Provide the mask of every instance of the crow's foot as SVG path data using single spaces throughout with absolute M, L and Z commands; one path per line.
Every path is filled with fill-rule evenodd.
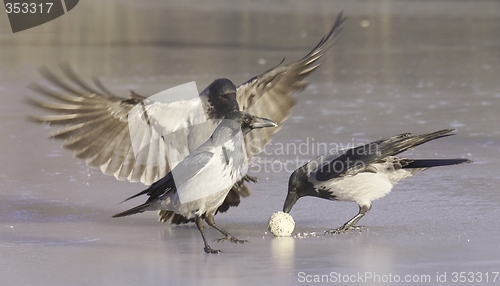
M 227 241 L 231 241 L 233 243 L 239 244 L 248 243 L 248 241 L 246 240 L 240 240 L 236 238 L 229 234 L 225 236 L 226 237 L 214 240 L 214 242 L 221 243 Z
M 363 226 L 345 226 L 344 224 L 344 226 L 334 229 L 328 230 L 323 233 L 328 234 L 326 233 L 334 235 L 344 233 L 355 230 L 358 230 L 359 232 L 363 232 L 361 231 L 367 227 Z
M 218 254 L 223 252 L 221 250 L 217 250 L 212 248 L 208 245 L 206 245 L 204 249 L 205 252 L 207 253 L 211 253 Z

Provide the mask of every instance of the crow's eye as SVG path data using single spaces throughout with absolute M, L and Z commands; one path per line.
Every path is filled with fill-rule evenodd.
M 247 125 L 248 124 L 251 122 L 251 119 L 249 118 L 245 118 L 244 121 Z

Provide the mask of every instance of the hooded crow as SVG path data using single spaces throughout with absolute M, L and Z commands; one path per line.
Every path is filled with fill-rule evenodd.
M 205 253 L 219 253 L 220 251 L 211 248 L 205 238 L 203 231 L 204 227 L 203 218 L 211 226 L 226 236 L 216 241 L 221 242 L 228 240 L 234 243 L 242 243 L 246 241 L 237 239 L 214 222 L 214 216 L 233 185 L 244 175 L 246 157 L 243 136 L 253 129 L 278 126 L 273 121 L 237 111 L 234 111 L 225 116 L 224 120 L 218 125 L 209 139 L 191 153 L 170 172 L 165 177 L 154 183 L 147 189 L 125 200 L 128 200 L 145 194 L 149 196 L 148 200 L 143 204 L 115 215 L 112 217 L 122 217 L 146 211 L 165 210 L 171 211 L 188 219 L 194 219 L 203 239 Z
M 139 181 L 148 185 L 162 178 L 174 168 L 175 164 L 169 165 L 169 156 L 175 152 L 176 158 L 175 162 L 179 162 L 209 138 L 215 128 L 223 117 L 234 110 L 239 110 L 258 116 L 270 119 L 280 124 L 288 118 L 291 109 L 294 105 L 292 94 L 304 89 L 308 83 L 304 79 L 322 63 L 325 53 L 335 42 L 345 20 L 340 12 L 329 34 L 325 35 L 312 51 L 302 59 L 286 65 L 282 63 L 236 87 L 229 79 L 217 79 L 201 92 L 200 99 L 178 102 L 154 102 L 132 91 L 127 99 L 115 95 L 94 77 L 94 86 L 80 79 L 76 73 L 67 66 L 62 66 L 67 81 L 46 68 L 40 68 L 41 74 L 60 91 L 50 89 L 38 84 L 33 84 L 32 88 L 41 94 L 58 101 L 57 103 L 30 99 L 31 104 L 57 113 L 53 115 L 30 117 L 33 121 L 61 125 L 67 126 L 49 135 L 52 138 L 64 140 L 63 147 L 73 151 L 76 157 L 85 160 L 88 166 L 100 168 L 103 173 L 115 176 L 119 180 Z M 141 142 L 151 142 L 148 152 L 142 152 L 142 158 L 138 159 L 133 149 L 128 119 L 135 107 L 140 107 L 144 112 L 148 124 L 135 135 L 145 134 L 143 138 L 133 138 Z M 260 129 L 249 134 L 245 139 L 248 159 L 258 153 L 279 129 Z M 249 191 L 241 179 L 234 186 L 219 209 L 222 213 L 231 207 L 239 205 L 240 197 L 249 196 Z M 192 221 L 166 210 L 159 213 L 161 221 L 180 224 Z M 167 140 L 153 140 L 146 135 L 154 132 L 161 134 L 171 134 Z M 206 125 L 191 125 L 192 122 L 200 122 L 201 118 L 210 120 Z M 245 176 L 246 181 L 256 179 Z
M 372 208 L 371 202 L 388 194 L 396 183 L 417 173 L 431 167 L 453 165 L 472 162 L 468 159 L 430 159 L 425 160 L 401 158 L 394 156 L 409 149 L 434 139 L 450 136 L 453 129 L 446 129 L 441 131 L 415 136 L 407 133 L 376 141 L 361 146 L 338 152 L 322 155 L 302 166 L 293 172 L 289 180 L 288 191 L 282 212 L 289 213 L 298 199 L 305 196 L 312 196 L 330 200 L 356 202 L 359 206 L 359 213 L 339 228 L 326 231 L 331 234 L 342 233 L 354 229 L 361 229 L 362 227 L 354 225 Z

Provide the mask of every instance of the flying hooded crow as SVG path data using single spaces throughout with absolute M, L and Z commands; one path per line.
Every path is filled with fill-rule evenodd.
M 329 33 L 322 38 L 315 48 L 302 59 L 287 65 L 282 63 L 236 87 L 229 79 L 217 79 L 201 92 L 199 100 L 176 102 L 151 102 L 148 98 L 131 91 L 129 98 L 125 99 L 114 95 L 94 77 L 94 86 L 83 81 L 67 65 L 62 68 L 67 80 L 61 78 L 46 68 L 41 68 L 40 72 L 49 82 L 58 87 L 59 91 L 36 84 L 31 85 L 34 90 L 59 102 L 46 102 L 30 99 L 32 104 L 57 113 L 53 115 L 31 117 L 33 121 L 67 126 L 49 135 L 52 138 L 64 140 L 63 147 L 73 151 L 76 157 L 85 160 L 88 166 L 100 168 L 103 173 L 115 176 L 119 180 L 139 181 L 148 185 L 164 177 L 175 165 L 169 165 L 169 156 L 175 153 L 177 163 L 208 139 L 222 118 L 231 111 L 239 110 L 261 117 L 268 118 L 280 124 L 288 118 L 291 109 L 294 105 L 292 94 L 305 88 L 307 84 L 305 78 L 323 62 L 325 52 L 334 44 L 345 20 L 340 13 Z M 140 159 L 134 152 L 128 118 L 139 106 L 148 124 L 135 132 L 135 137 L 144 134 L 144 138 L 133 138 L 141 142 L 150 142 L 150 148 L 141 153 Z M 261 151 L 265 145 L 279 128 L 255 130 L 245 138 L 247 153 L 249 158 Z M 249 196 L 249 190 L 244 184 L 244 180 L 239 180 L 218 210 L 222 212 L 227 211 L 229 207 L 239 205 L 241 197 Z M 192 221 L 169 211 L 159 211 L 160 220 L 176 224 Z M 155 132 L 164 135 L 170 134 L 168 140 L 153 140 L 147 135 Z M 207 118 L 211 123 L 190 125 L 191 122 L 200 122 L 201 118 Z M 245 180 L 255 180 L 246 175 Z
M 188 219 L 194 219 L 204 242 L 204 249 L 206 253 L 217 253 L 221 251 L 210 248 L 203 233 L 204 226 L 203 217 L 208 224 L 226 236 L 216 241 L 220 242 L 228 240 L 234 243 L 242 243 L 246 241 L 237 239 L 214 222 L 214 215 L 235 183 L 244 175 L 246 157 L 243 136 L 253 129 L 268 127 L 277 127 L 276 123 L 270 120 L 254 116 L 238 111 L 234 111 L 225 116 L 224 120 L 218 125 L 209 139 L 191 153 L 170 172 L 165 177 L 154 183 L 147 189 L 127 199 L 127 200 L 145 194 L 149 196 L 148 200 L 143 204 L 113 216 L 118 217 L 126 216 L 146 211 L 165 210 L 171 211 Z
M 415 136 L 408 133 L 372 142 L 368 144 L 338 152 L 322 155 L 302 166 L 293 172 L 289 180 L 288 191 L 282 212 L 289 213 L 298 199 L 305 196 L 312 196 L 331 200 L 356 202 L 359 206 L 359 213 L 339 228 L 325 231 L 332 234 L 342 233 L 352 229 L 362 229 L 354 225 L 372 208 L 371 202 L 388 194 L 396 183 L 417 173 L 431 167 L 452 165 L 471 162 L 469 159 L 433 159 L 427 160 L 399 158 L 396 155 L 409 149 L 434 139 L 450 136 L 453 129 L 447 129 L 436 132 Z

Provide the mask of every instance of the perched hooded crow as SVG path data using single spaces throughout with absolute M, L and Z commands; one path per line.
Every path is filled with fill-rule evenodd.
M 416 136 L 407 133 L 369 143 L 365 145 L 334 153 L 325 154 L 309 162 L 293 172 L 289 180 L 288 193 L 282 211 L 288 214 L 298 199 L 305 196 L 312 196 L 331 200 L 356 202 L 359 206 L 359 213 L 339 228 L 325 231 L 332 234 L 342 233 L 352 229 L 361 229 L 355 225 L 371 208 L 371 202 L 388 194 L 396 183 L 417 173 L 431 167 L 452 165 L 472 162 L 468 159 L 434 159 L 426 160 L 399 158 L 394 156 L 411 148 L 432 140 L 452 135 L 453 128 Z
M 277 127 L 276 123 L 270 120 L 254 116 L 238 111 L 234 111 L 225 116 L 224 120 L 218 125 L 209 139 L 191 153 L 170 172 L 165 177 L 154 183 L 147 189 L 127 199 L 127 200 L 145 194 L 149 196 L 148 200 L 143 204 L 113 216 L 118 217 L 126 216 L 146 211 L 165 210 L 172 211 L 188 219 L 194 219 L 203 239 L 206 253 L 217 253 L 221 251 L 210 248 L 203 234 L 204 225 L 202 219 L 204 218 L 207 223 L 226 236 L 216 241 L 220 242 L 228 240 L 234 243 L 242 243 L 246 241 L 237 239 L 220 227 L 214 221 L 214 215 L 235 183 L 244 176 L 246 157 L 243 137 L 253 129 L 268 127 Z
M 125 99 L 115 95 L 102 85 L 100 81 L 94 79 L 95 87 L 83 81 L 68 67 L 63 67 L 63 71 L 68 80 L 64 80 L 46 68 L 39 69 L 42 75 L 60 90 L 49 89 L 38 84 L 31 85 L 34 90 L 59 102 L 47 102 L 31 99 L 30 102 L 37 106 L 53 111 L 55 115 L 31 117 L 33 121 L 67 126 L 48 137 L 64 140 L 64 147 L 73 151 L 76 157 L 85 160 L 88 166 L 100 168 L 103 173 L 113 175 L 120 180 L 139 181 L 148 185 L 164 177 L 175 165 L 169 165 L 170 157 L 175 155 L 177 163 L 208 139 L 222 118 L 232 111 L 239 110 L 261 117 L 268 118 L 280 124 L 288 118 L 291 109 L 294 105 L 292 94 L 305 88 L 307 84 L 305 78 L 321 64 L 325 53 L 334 43 L 345 20 L 340 13 L 329 33 L 322 38 L 315 48 L 302 59 L 287 65 L 281 64 L 251 79 L 237 87 L 228 79 L 217 79 L 201 92 L 200 99 L 177 102 L 154 102 L 132 91 L 129 98 Z M 134 154 L 128 118 L 138 106 L 147 120 L 147 125 L 138 127 L 135 137 L 143 134 L 143 138 L 133 138 L 141 142 L 150 142 L 150 148 L 141 153 L 141 158 Z M 245 137 L 247 152 L 249 158 L 261 151 L 278 128 L 257 130 Z M 245 197 L 250 194 L 243 181 L 256 179 L 246 176 L 235 184 L 218 211 L 225 212 L 231 206 L 239 205 L 241 196 Z M 160 211 L 160 220 L 172 223 L 184 223 L 192 221 L 168 211 Z M 168 140 L 153 140 L 147 135 L 155 132 L 162 135 L 170 134 Z M 210 122 L 204 125 L 191 123 L 200 121 L 206 117 Z

